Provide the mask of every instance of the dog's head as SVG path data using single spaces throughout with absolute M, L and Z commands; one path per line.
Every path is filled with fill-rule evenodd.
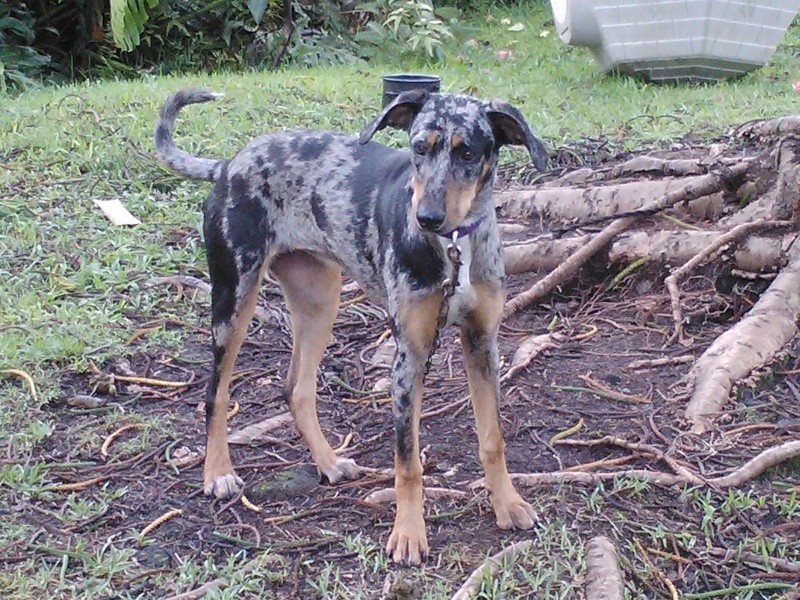
M 360 134 L 360 143 L 367 143 L 378 130 L 389 126 L 409 132 L 413 167 L 412 186 L 412 210 L 417 223 L 422 229 L 443 234 L 469 224 L 470 220 L 479 219 L 494 207 L 482 205 L 490 202 L 491 193 L 480 194 L 486 187 L 489 192 L 493 180 L 499 147 L 506 144 L 526 146 L 537 169 L 546 169 L 547 154 L 543 145 L 533 134 L 519 110 L 507 103 L 495 100 L 487 102 L 459 95 L 431 93 L 421 90 L 412 90 L 398 95 Z

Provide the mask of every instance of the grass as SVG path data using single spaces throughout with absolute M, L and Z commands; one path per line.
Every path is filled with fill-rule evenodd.
M 60 480 L 54 463 L 73 464 L 122 423 L 141 424 L 111 446 L 111 460 L 122 460 L 170 440 L 171 415 L 138 415 L 135 401 L 103 409 L 81 429 L 60 432 L 60 414 L 66 397 L 88 384 L 90 365 L 118 361 L 134 352 L 127 340 L 140 329 L 136 350 L 157 350 L 165 362 L 180 354 L 187 329 L 169 327 L 169 321 L 198 323 L 207 311 L 205 300 L 178 299 L 174 290 L 147 284 L 153 277 L 180 273 L 206 277 L 200 234 L 200 208 L 208 185 L 180 180 L 155 163 L 150 139 L 157 109 L 168 93 L 187 85 L 202 85 L 227 93 L 222 102 L 189 108 L 178 126 L 179 143 L 189 151 L 212 156 L 229 156 L 256 134 L 287 127 L 313 127 L 357 132 L 379 107 L 381 74 L 399 70 L 426 70 L 441 74 L 444 89 L 507 99 L 523 110 L 537 134 L 552 148 L 605 135 L 622 149 L 662 144 L 686 135 L 703 140 L 721 135 L 725 127 L 752 119 L 794 113 L 798 97 L 791 87 L 796 78 L 800 25 L 791 29 L 769 65 L 742 78 L 711 86 L 656 86 L 634 79 L 600 75 L 586 50 L 568 47 L 558 40 L 544 5 L 493 9 L 465 24 L 448 48 L 442 65 L 394 64 L 389 60 L 356 66 L 174 77 L 143 77 L 138 81 L 93 83 L 35 90 L 0 103 L 0 369 L 23 369 L 35 379 L 39 400 L 34 402 L 22 378 L 0 374 L 0 498 L 5 525 L 0 534 L 0 558 L 22 540 L 36 539 L 43 528 L 67 528 L 87 523 L 125 498 L 132 484 L 103 486 L 88 499 L 76 493 L 58 498 L 48 488 Z M 30 543 L 37 551 L 0 570 L 0 591 L 5 598 L 131 596 L 121 584 L 145 575 L 132 547 L 135 531 L 127 538 L 65 544 Z M 382 551 L 368 540 L 350 536 L 341 541 L 342 553 L 355 553 L 372 579 L 357 582 L 334 563 L 260 566 L 242 575 L 245 557 L 233 553 L 226 564 L 186 557 L 169 569 L 152 567 L 151 581 L 183 590 L 222 575 L 233 576 L 232 585 L 215 597 L 262 597 L 261 579 L 280 580 L 298 569 L 322 598 L 375 597 L 374 579 L 383 577 L 389 568 Z M 566 521 L 556 521 L 537 531 L 534 556 L 484 584 L 481 598 L 515 597 L 536 590 L 541 598 L 572 598 L 583 567 L 582 545 Z M 722 497 L 687 491 L 687 504 L 704 517 L 680 543 L 692 548 L 716 534 L 734 511 L 762 510 L 758 502 L 770 505 L 787 519 L 800 515 L 796 494 Z M 455 547 L 445 568 L 450 580 L 423 571 L 420 576 L 426 598 L 441 598 L 464 578 L 465 562 Z M 111 226 L 91 200 L 119 198 L 143 224 L 133 228 Z M 33 501 L 61 508 L 37 521 L 21 519 L 10 506 Z M 599 487 L 577 498 L 595 518 L 607 508 Z M 635 496 L 647 493 L 635 482 L 627 482 L 613 493 Z M 786 550 L 784 539 L 760 541 L 768 554 Z M 400 145 L 403 135 L 381 133 L 381 140 Z M 69 447 L 53 448 L 49 441 L 57 435 Z M 498 49 L 511 49 L 511 58 L 497 59 Z M 663 534 L 648 530 L 656 544 Z M 741 546 L 755 547 L 755 541 L 744 539 Z

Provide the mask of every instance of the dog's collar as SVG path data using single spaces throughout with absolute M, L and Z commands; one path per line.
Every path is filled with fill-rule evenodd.
M 462 238 L 469 235 L 475 231 L 483 221 L 485 219 L 481 218 L 468 225 L 463 225 L 446 233 L 438 233 L 442 238 L 452 239 L 454 233 L 457 233 L 457 238 Z

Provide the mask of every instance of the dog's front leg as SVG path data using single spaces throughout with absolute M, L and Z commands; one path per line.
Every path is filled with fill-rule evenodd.
M 480 459 L 484 468 L 486 487 L 490 492 L 498 526 L 503 529 L 513 528 L 530 529 L 536 518 L 534 510 L 516 491 L 508 473 L 505 458 L 505 446 L 500 427 L 498 405 L 501 396 L 499 387 L 497 337 L 504 301 L 503 286 L 497 285 L 476 284 L 475 288 L 477 299 L 475 307 L 469 312 L 461 329 L 461 340 L 465 355 L 468 380 L 478 434 Z
M 427 295 L 410 299 L 393 311 L 393 329 L 397 346 L 393 365 L 392 382 L 393 411 L 395 424 L 395 485 L 397 509 L 394 526 L 387 544 L 387 550 L 392 556 L 394 561 L 415 565 L 420 563 L 428 551 L 423 512 L 422 467 L 419 455 L 419 430 L 420 410 L 423 393 L 423 381 L 427 360 L 435 339 L 439 312 L 441 305 L 441 292 L 435 292 Z

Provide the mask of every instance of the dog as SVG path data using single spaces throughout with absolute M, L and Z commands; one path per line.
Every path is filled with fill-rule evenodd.
M 537 519 L 533 509 L 517 492 L 508 474 L 498 412 L 499 389 L 497 336 L 505 298 L 505 280 L 502 250 L 491 192 L 501 145 L 524 145 L 539 170 L 546 168 L 547 152 L 518 109 L 503 101 L 483 101 L 467 96 L 414 90 L 400 93 L 357 136 L 316 130 L 281 131 L 253 139 L 231 160 L 196 157 L 176 147 L 172 133 L 178 112 L 186 105 L 206 102 L 219 96 L 204 90 L 187 89 L 170 96 L 160 111 L 153 141 L 162 164 L 189 178 L 215 182 L 204 204 L 204 239 L 212 288 L 212 339 L 213 365 L 206 398 L 207 441 L 204 474 L 204 493 L 221 498 L 232 497 L 244 488 L 228 454 L 226 418 L 231 372 L 256 304 L 260 282 L 268 270 L 280 284 L 291 318 L 293 348 L 284 390 L 293 418 L 321 474 L 332 483 L 361 476 L 356 462 L 336 456 L 319 425 L 316 409 L 316 375 L 339 308 L 342 271 L 351 276 L 370 297 L 387 308 L 396 345 L 392 371 L 396 516 L 386 547 L 395 562 L 417 565 L 429 552 L 423 514 L 422 466 L 419 456 L 419 421 L 426 365 L 436 339 L 441 312 L 446 322 L 458 324 L 479 441 L 479 452 L 498 527 L 529 529 Z M 409 133 L 410 151 L 400 151 L 370 140 L 376 132 L 389 126 Z M 446 255 L 451 239 L 458 239 L 462 265 L 458 270 Z M 444 282 L 456 272 L 452 295 L 443 310 Z

